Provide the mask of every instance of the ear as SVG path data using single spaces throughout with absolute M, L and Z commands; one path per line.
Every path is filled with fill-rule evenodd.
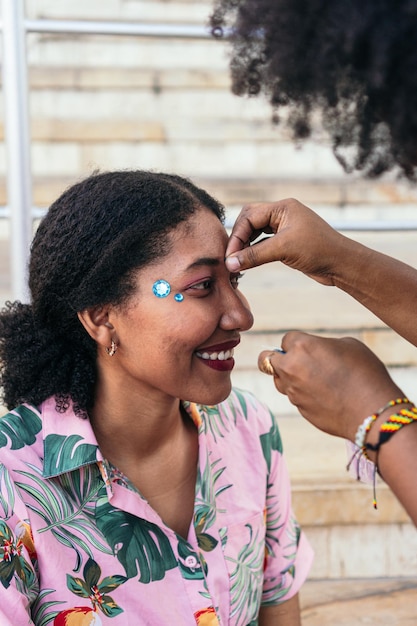
M 94 307 L 78 312 L 77 314 L 80 321 L 91 338 L 97 343 L 105 347 L 109 346 L 115 338 L 114 327 L 109 321 L 109 315 L 110 305 L 99 305 L 101 306 Z

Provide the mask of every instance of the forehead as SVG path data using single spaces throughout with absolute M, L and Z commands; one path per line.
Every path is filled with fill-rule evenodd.
M 175 256 L 179 259 L 197 255 L 201 257 L 224 257 L 224 255 L 228 239 L 226 231 L 223 225 L 216 215 L 207 209 L 199 209 L 184 222 L 180 223 L 178 227 L 170 233 L 171 245 L 171 249 L 166 258 Z
M 150 285 L 157 279 L 163 279 L 181 288 L 181 281 L 206 275 L 207 268 L 218 268 L 227 272 L 224 260 L 228 237 L 225 227 L 216 215 L 207 209 L 199 209 L 185 221 L 180 223 L 175 229 L 164 235 L 169 241 L 169 252 L 158 259 L 154 259 L 150 264 L 141 268 L 136 277 L 138 287 L 148 293 Z

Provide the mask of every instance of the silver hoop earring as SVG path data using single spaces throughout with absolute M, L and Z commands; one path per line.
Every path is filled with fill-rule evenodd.
M 118 347 L 114 340 L 111 340 L 111 346 L 110 348 L 106 347 L 106 351 L 109 356 L 114 356 L 114 355 L 116 352 Z

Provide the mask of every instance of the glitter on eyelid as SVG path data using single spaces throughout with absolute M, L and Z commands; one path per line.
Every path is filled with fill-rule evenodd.
M 170 284 L 166 281 L 162 279 L 158 279 L 160 280 L 155 281 L 152 287 L 153 292 L 156 297 L 160 298 L 164 298 L 168 296 L 170 294 L 171 288 Z

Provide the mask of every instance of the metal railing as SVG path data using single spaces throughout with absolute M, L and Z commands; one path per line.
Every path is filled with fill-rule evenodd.
M 119 22 L 59 20 L 36 20 L 24 19 L 24 0 L 1 0 L 2 18 L 0 25 L 3 38 L 3 81 L 5 108 L 5 130 L 7 165 L 7 206 L 0 209 L 0 217 L 9 217 L 11 224 L 11 280 L 13 297 L 25 301 L 27 297 L 27 282 L 26 271 L 32 231 L 32 220 L 43 212 L 32 205 L 32 181 L 30 151 L 31 140 L 29 120 L 26 39 L 27 33 L 38 33 L 111 35 L 192 39 L 212 39 L 209 29 L 203 26 L 180 24 L 147 24 Z

